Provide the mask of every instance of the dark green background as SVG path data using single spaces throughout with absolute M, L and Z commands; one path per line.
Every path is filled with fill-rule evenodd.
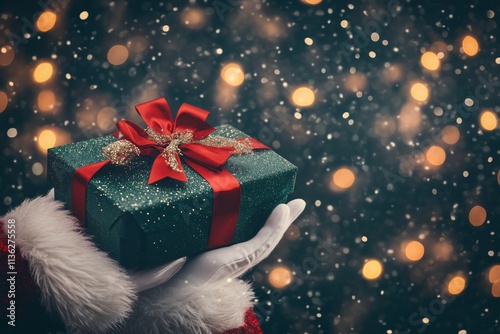
M 274 253 L 245 277 L 253 281 L 259 299 L 258 310 L 265 333 L 459 333 L 499 333 L 500 300 L 492 298 L 486 274 L 491 265 L 499 264 L 498 210 L 499 131 L 482 132 L 477 118 L 484 108 L 499 112 L 498 1 L 400 1 L 398 11 L 387 0 L 325 1 L 314 7 L 295 1 L 213 1 L 182 3 L 177 8 L 169 2 L 143 1 L 116 1 L 112 8 L 107 1 L 77 2 L 54 6 L 59 20 L 49 33 L 37 33 L 20 47 L 12 64 L 0 68 L 0 88 L 10 99 L 7 109 L 0 114 L 1 176 L 0 214 L 29 197 L 44 193 L 49 189 L 45 175 L 32 175 L 33 163 L 46 161 L 33 140 L 42 126 L 54 126 L 67 132 L 73 142 L 110 133 L 88 122 L 78 122 L 77 115 L 86 111 L 93 116 L 103 107 L 114 106 L 118 117 L 134 118 L 133 105 L 145 97 L 140 92 L 165 95 L 174 111 L 185 101 L 211 111 L 211 124 L 230 124 L 273 147 L 277 152 L 300 168 L 294 197 L 304 198 L 308 205 L 292 232 L 287 234 Z M 413 174 L 400 173 L 399 166 L 413 151 L 422 152 L 433 140 L 433 133 L 453 123 L 461 130 L 459 143 L 444 147 L 448 157 L 441 167 L 428 173 L 415 164 Z M 415 80 L 425 81 L 430 90 L 429 101 L 421 106 L 422 123 L 411 143 L 397 131 L 397 116 L 408 99 L 408 87 Z M 0 3 L 0 45 L 9 43 L 7 32 L 21 34 L 25 21 L 30 22 L 43 9 L 34 1 Z M 235 103 L 223 106 L 217 98 L 221 67 L 231 61 L 240 63 L 247 76 L 236 92 Z M 468 279 L 466 289 L 452 302 L 430 314 L 427 328 L 420 320 L 436 303 L 450 276 L 460 272 Z M 105 56 L 112 45 L 123 44 L 137 35 L 146 38 L 149 47 L 139 53 L 132 52 L 125 65 L 109 67 Z M 422 52 L 438 40 L 452 46 L 436 75 L 423 70 L 419 63 Z M 423 233 L 426 255 L 416 263 L 403 262 L 397 254 L 402 241 L 416 239 Z M 329 186 L 333 171 L 345 165 L 355 171 L 356 183 L 344 193 L 333 192 Z M 291 285 L 281 291 L 272 287 L 267 280 L 268 271 L 280 263 L 296 271 Z M 30 76 L 37 59 L 51 59 L 58 70 L 49 84 L 34 84 Z M 312 107 L 296 110 L 289 98 L 294 87 L 307 85 L 315 90 L 316 102 Z M 51 114 L 37 112 L 36 94 L 45 87 L 56 92 L 59 112 Z M 378 281 L 368 282 L 359 273 L 367 257 L 383 261 L 384 275 Z M 206 21 L 198 30 L 188 27 L 180 17 L 187 6 L 200 8 Z M 479 204 L 487 210 L 487 221 L 482 227 L 472 227 L 467 220 L 470 207 Z M 459 49 L 464 35 L 475 35 L 481 49 L 475 57 L 466 57 Z M 375 124 L 381 116 L 395 120 L 396 131 L 385 139 L 375 134 Z M 346 82 L 355 71 L 366 79 L 359 97 L 346 88 Z M 444 240 L 454 247 L 447 261 L 438 260 L 431 249 Z M 384 66 L 400 66 L 400 79 L 389 83 L 383 75 Z M 19 132 L 14 139 L 5 134 L 11 127 Z M 475 99 L 473 107 L 464 108 L 465 98 Z M 369 40 L 373 30 L 380 34 L 379 42 Z M 90 14 L 86 21 L 78 19 L 84 9 Z M 445 111 L 443 117 L 435 116 L 437 106 Z M 346 30 L 339 25 L 343 19 L 350 23 Z M 313 40 L 311 47 L 303 43 L 306 36 Z M 171 27 L 167 33 L 161 33 L 164 25 Z

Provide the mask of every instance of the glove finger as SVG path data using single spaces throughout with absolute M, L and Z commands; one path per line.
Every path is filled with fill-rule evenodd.
M 137 293 L 157 286 L 162 284 L 166 282 L 180 270 L 183 266 L 186 261 L 186 257 L 183 257 L 167 264 L 159 266 L 150 270 L 146 270 L 131 274 L 131 279 L 135 286 Z
M 290 207 L 290 214 L 289 218 L 290 222 L 291 222 L 295 221 L 305 208 L 306 204 L 304 200 L 300 199 L 295 199 L 286 204 Z
M 255 253 L 264 246 L 273 235 L 275 230 L 279 227 L 279 222 L 283 221 L 287 221 L 289 214 L 289 207 L 282 203 L 275 208 L 267 220 L 264 226 L 255 237 L 246 242 L 206 252 L 192 259 L 182 270 L 179 274 L 174 277 L 174 281 L 189 282 L 196 285 L 211 281 L 223 280 L 233 277 L 235 272 L 238 274 L 250 268 L 253 261 L 256 257 Z
M 273 212 L 268 219 L 265 225 L 254 238 L 247 242 L 231 246 L 233 252 L 239 255 L 239 258 L 232 262 L 227 261 L 224 269 L 220 269 L 213 278 L 217 279 L 238 277 L 251 268 L 259 263 L 271 253 L 280 241 L 284 233 L 288 228 L 291 222 L 289 219 L 289 206 L 279 205 Z

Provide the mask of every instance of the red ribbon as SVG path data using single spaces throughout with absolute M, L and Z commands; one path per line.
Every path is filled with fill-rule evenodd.
M 209 183 L 213 189 L 214 199 L 213 212 L 208 245 L 211 248 L 227 245 L 232 241 L 238 220 L 241 198 L 241 187 L 238 181 L 229 171 L 222 167 L 231 155 L 235 154 L 233 146 L 221 147 L 206 146 L 201 143 L 192 142 L 179 145 L 183 160 Z M 216 130 L 206 122 L 209 112 L 189 104 L 185 103 L 179 108 L 175 121 L 167 102 L 163 97 L 155 100 L 137 105 L 136 109 L 148 126 L 158 134 L 168 136 L 185 131 L 190 131 L 193 135 L 193 140 L 197 141 L 206 137 Z M 176 158 L 180 171 L 174 170 L 165 160 L 161 154 L 168 143 L 161 145 L 150 139 L 146 131 L 130 121 L 122 120 L 116 123 L 120 133 L 120 139 L 127 139 L 139 148 L 141 156 L 151 156 L 156 157 L 151 168 L 148 184 L 152 184 L 166 178 L 170 178 L 183 182 L 187 181 L 181 162 L 181 157 L 176 153 Z M 97 172 L 111 161 L 105 160 L 100 162 L 84 166 L 76 170 L 72 179 L 71 202 L 72 212 L 85 225 L 86 190 L 88 183 Z M 253 149 L 270 149 L 266 146 L 253 138 L 247 138 L 250 142 Z M 245 140 L 244 137 L 236 140 Z

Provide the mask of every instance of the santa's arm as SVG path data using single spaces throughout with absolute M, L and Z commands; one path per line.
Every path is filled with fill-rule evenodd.
M 133 303 L 136 297 L 133 284 L 125 272 L 103 252 L 99 250 L 82 232 L 76 219 L 63 209 L 63 203 L 53 200 L 53 193 L 49 195 L 25 201 L 19 206 L 1 218 L 4 237 L 7 237 L 9 230 L 8 222 L 15 222 L 15 241 L 18 263 L 28 263 L 31 280 L 35 283 L 39 292 L 39 301 L 48 311 L 56 313 L 66 325 L 79 328 L 85 332 L 104 332 L 122 322 L 131 312 Z M 21 289 L 25 287 L 31 288 L 31 282 L 18 283 Z M 24 272 L 17 270 L 19 278 L 27 278 L 26 268 Z

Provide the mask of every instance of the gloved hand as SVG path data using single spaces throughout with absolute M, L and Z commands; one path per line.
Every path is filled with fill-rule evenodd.
M 300 214 L 304 210 L 305 202 L 299 198 L 286 204 L 280 204 L 273 211 L 263 227 L 256 236 L 249 241 L 203 253 L 192 259 L 185 265 L 186 261 L 185 257 L 153 269 L 130 274 L 138 292 L 149 289 L 166 282 L 181 269 L 175 276 L 171 285 L 190 284 L 197 286 L 204 284 L 237 277 L 256 265 L 266 258 L 276 246 L 289 226 Z
M 249 285 L 236 278 L 268 256 L 275 247 L 288 227 L 304 209 L 305 204 L 301 199 L 277 206 L 259 233 L 250 241 L 206 252 L 191 259 L 182 258 L 154 269 L 135 273 L 127 273 L 93 245 L 90 239 L 83 234 L 74 218 L 62 208 L 62 204 L 53 199 L 53 192 L 48 195 L 27 201 L 0 219 L 4 230 L 9 219 L 16 219 L 16 241 L 22 257 L 28 261 L 35 282 L 40 288 L 43 305 L 50 311 L 56 311 L 67 327 L 86 333 L 101 332 L 114 328 L 121 333 L 216 333 L 239 327 L 244 323 L 245 312 L 252 306 L 253 293 Z
M 243 325 L 246 311 L 252 307 L 254 295 L 250 285 L 236 278 L 267 257 L 276 246 L 292 222 L 298 217 L 305 207 L 305 201 L 298 199 L 286 204 L 277 205 L 263 227 L 255 237 L 246 242 L 206 252 L 191 259 L 179 270 L 179 264 L 184 262 L 184 258 L 153 270 L 132 275 L 132 280 L 140 290 L 148 290 L 140 293 L 132 315 L 121 330 L 128 333 L 135 333 L 147 331 L 151 333 L 220 333 Z

